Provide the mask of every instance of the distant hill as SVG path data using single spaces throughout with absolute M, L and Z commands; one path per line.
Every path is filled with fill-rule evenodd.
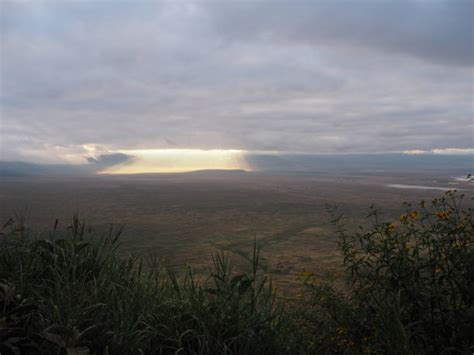
M 88 163 L 75 165 L 73 164 L 40 164 L 28 162 L 16 161 L 0 161 L 0 176 L 28 176 L 67 175 L 84 175 L 93 174 L 109 166 L 125 162 L 133 159 L 130 156 L 120 153 L 101 155 L 96 158 L 87 158 Z
M 244 157 L 252 172 L 258 172 L 289 175 L 339 173 L 413 173 L 438 174 L 465 176 L 473 171 L 474 163 L 474 155 L 444 155 L 370 154 L 269 154 L 249 153 Z M 79 165 L 65 164 L 39 164 L 15 161 L 0 161 L 0 176 L 75 175 L 88 175 L 93 174 L 112 166 L 132 161 L 134 157 L 118 153 L 116 154 L 103 155 L 96 158 L 89 158 L 87 163 Z M 167 176 L 184 176 L 221 177 L 241 175 L 249 172 L 240 169 L 230 170 L 209 169 L 178 173 L 157 173 L 131 174 L 131 176 L 144 175 L 149 177 L 154 175 Z
M 249 154 L 246 158 L 248 164 L 256 171 L 298 173 L 332 173 L 336 172 L 343 173 L 384 173 L 382 172 L 393 173 L 397 172 L 404 173 L 410 172 L 417 173 L 437 173 L 458 174 L 464 176 L 472 172 L 474 165 L 474 155 L 438 155 L 376 154 Z
M 86 174 L 91 172 L 91 169 L 84 165 L 49 164 L 39 164 L 24 162 L 15 161 L 11 162 L 0 161 L 0 176 L 9 176 L 13 177 L 18 176 L 26 176 L 49 175 L 69 175 Z

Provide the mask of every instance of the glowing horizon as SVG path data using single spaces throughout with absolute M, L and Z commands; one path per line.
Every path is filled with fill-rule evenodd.
M 251 170 L 244 157 L 246 151 L 240 150 L 228 149 L 230 150 L 220 149 L 205 150 L 201 149 L 140 149 L 138 150 L 121 150 L 117 153 L 122 153 L 132 157 L 130 161 L 112 166 L 97 173 L 102 174 L 129 174 L 152 173 L 173 173 L 188 172 L 200 170 Z

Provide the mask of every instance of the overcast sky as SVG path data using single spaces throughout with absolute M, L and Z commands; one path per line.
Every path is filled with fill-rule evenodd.
M 110 1 L 1 1 L 1 160 L 19 160 L 37 162 L 82 162 L 86 156 L 136 149 L 226 149 L 320 153 L 383 152 L 453 148 L 474 149 L 473 94 L 474 72 L 473 16 L 474 2 L 470 0 L 394 1 L 323 1 L 285 0 L 124 2 Z

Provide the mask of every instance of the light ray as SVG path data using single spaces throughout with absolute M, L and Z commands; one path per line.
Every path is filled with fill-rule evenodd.
M 229 150 L 215 149 L 211 150 L 189 149 L 142 149 L 140 150 L 120 150 L 119 152 L 133 157 L 130 161 L 117 165 L 115 165 L 99 172 L 101 174 L 128 174 L 151 173 L 169 173 L 186 172 L 200 170 L 211 170 L 215 169 L 224 170 L 250 170 L 249 166 L 246 162 L 245 157 L 245 151 L 241 150 Z

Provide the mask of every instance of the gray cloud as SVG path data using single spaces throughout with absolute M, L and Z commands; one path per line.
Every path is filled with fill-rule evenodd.
M 373 49 L 379 51 L 413 56 L 425 61 L 451 65 L 472 65 L 474 60 L 473 33 L 473 20 L 474 4 L 471 0 L 435 1 L 380 0 L 344 1 L 322 1 L 317 4 L 310 0 L 283 1 L 279 0 L 268 0 L 253 2 L 222 2 L 217 6 L 211 7 L 218 33 L 231 40 L 242 40 L 246 41 L 257 38 L 263 41 L 282 41 L 289 45 L 296 45 L 358 47 L 362 50 Z
M 122 153 L 115 153 L 113 154 L 103 154 L 96 157 L 90 157 L 87 159 L 90 164 L 93 164 L 94 168 L 98 170 L 115 165 L 130 162 L 134 158 Z
M 69 162 L 72 157 L 89 157 L 86 145 L 101 146 L 104 152 L 122 149 L 157 148 L 209 148 L 317 152 L 364 152 L 443 148 L 473 148 L 472 96 L 473 92 L 472 1 L 344 1 L 296 1 L 224 2 L 121 2 L 119 6 L 111 2 L 2 2 L 1 67 L 1 159 L 46 162 Z

